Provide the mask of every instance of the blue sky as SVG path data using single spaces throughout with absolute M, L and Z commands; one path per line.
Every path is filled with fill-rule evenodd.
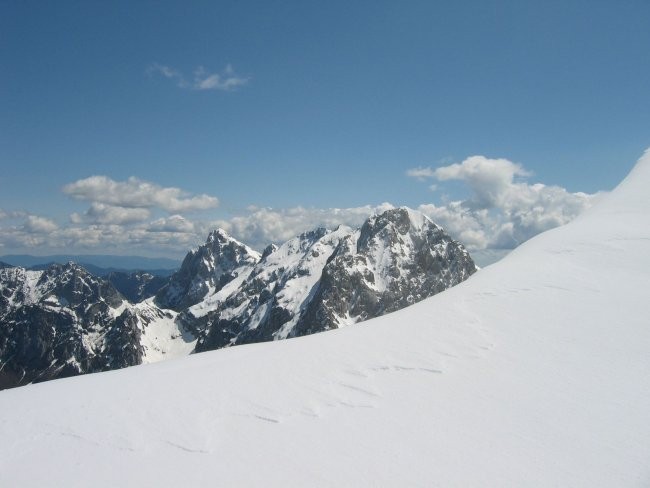
M 442 181 L 433 171 L 476 155 L 486 156 L 481 171 L 495 171 L 514 185 L 538 183 L 560 187 L 569 195 L 612 189 L 626 174 L 649 143 L 650 113 L 650 3 L 645 0 L 603 1 L 513 1 L 201 2 L 35 2 L 10 0 L 0 3 L 0 229 L 0 254 L 19 251 L 35 254 L 73 248 L 79 252 L 99 252 L 180 255 L 216 223 L 258 246 L 265 240 L 277 240 L 312 224 L 333 223 L 332 208 L 357 209 L 335 214 L 353 225 L 366 212 L 386 202 L 414 207 L 433 204 L 438 209 L 461 201 L 476 220 L 477 184 L 492 180 L 468 177 L 469 167 Z M 105 192 L 132 192 L 129 177 L 151 184 L 144 191 L 181 190 L 182 206 L 153 199 L 121 199 Z M 498 221 L 499 230 L 513 218 L 524 218 L 501 199 L 486 211 L 508 213 Z M 477 249 L 513 245 L 528 234 L 506 243 L 495 238 L 496 226 Z M 106 176 L 112 191 L 101 185 L 69 187 L 92 176 Z M 580 205 L 554 221 L 561 224 L 590 203 L 579 197 Z M 492 162 L 500 158 L 521 165 L 520 171 Z M 93 238 L 63 239 L 92 228 Z M 132 240 L 111 241 L 111 236 L 133 231 Z M 428 168 L 427 176 L 408 176 L 408 170 Z M 459 226 L 434 210 L 448 228 Z M 216 199 L 194 205 L 201 195 Z

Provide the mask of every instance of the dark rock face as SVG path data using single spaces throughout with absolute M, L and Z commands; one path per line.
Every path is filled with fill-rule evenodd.
M 306 335 L 375 317 L 401 309 L 453 286 L 465 280 L 476 271 L 476 267 L 468 253 L 461 244 L 453 240 L 439 227 L 421 215 L 400 207 L 369 218 L 360 230 L 355 242 L 355 234 L 342 241 L 323 270 L 318 289 L 297 326 L 294 335 Z
M 106 274 L 106 279 L 128 300 L 133 303 L 138 303 L 155 295 L 164 286 L 169 282 L 169 278 L 157 276 L 147 272 L 139 271 L 130 273 L 114 271 Z
M 260 262 L 256 265 L 238 288 L 221 302 L 216 303 L 205 319 L 204 333 L 199 335 L 196 350 L 198 352 L 239 344 L 267 341 L 289 337 L 292 328 L 301 315 L 304 305 L 317 284 L 321 271 L 329 256 L 333 253 L 341 238 L 351 231 L 347 228 L 342 228 L 332 231 L 320 228 L 300 235 L 288 241 L 278 248 L 269 248 Z
M 230 237 L 223 230 L 219 229 L 210 234 L 205 244 L 187 255 L 184 260 L 179 271 L 172 276 L 168 284 L 161 289 L 156 295 L 156 303 L 163 308 L 168 308 L 179 311 L 198 303 L 209 293 L 215 293 L 232 280 L 240 273 L 256 264 L 260 258 L 259 254 Z
M 125 300 L 109 282 L 95 277 L 79 266 L 70 263 L 66 265 L 53 265 L 44 271 L 27 271 L 23 268 L 7 268 L 0 271 L 0 386 L 7 387 L 126 366 L 141 363 L 141 353 L 138 349 L 139 340 L 134 342 L 140 332 L 134 321 L 129 321 L 126 312 L 115 317 Z

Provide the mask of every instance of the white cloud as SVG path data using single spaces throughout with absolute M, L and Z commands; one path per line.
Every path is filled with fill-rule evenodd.
M 24 223 L 24 229 L 28 232 L 38 234 L 43 234 L 53 232 L 58 229 L 58 225 L 51 220 L 44 217 L 33 215 L 28 215 Z
M 219 203 L 217 198 L 203 194 L 195 196 L 191 196 L 178 188 L 170 187 L 163 187 L 131 176 L 127 181 L 116 181 L 104 176 L 92 176 L 66 185 L 63 189 L 65 193 L 76 199 L 118 207 L 131 208 L 160 208 L 169 212 L 184 212 L 196 210 L 204 210 L 217 207 Z
M 87 212 L 71 215 L 71 224 L 62 228 L 46 217 L 1 210 L 0 246 L 4 249 L 25 250 L 37 248 L 42 252 L 68 250 L 83 252 L 132 253 L 180 256 L 190 248 L 204 242 L 209 231 L 221 226 L 235 237 L 257 249 L 261 249 L 271 242 L 279 243 L 319 226 L 334 228 L 340 225 L 359 227 L 369 215 L 393 208 L 387 203 L 349 208 L 313 208 L 299 207 L 280 209 L 251 206 L 239 215 L 216 221 L 195 220 L 181 214 L 185 212 L 216 207 L 217 198 L 204 195 L 189 195 L 177 188 L 167 188 L 135 178 L 117 182 L 105 176 L 94 176 L 68 184 L 63 190 L 74 199 L 91 202 Z M 489 255 L 514 247 L 538 233 L 568 222 L 592 204 L 596 195 L 572 193 L 561 187 L 527 183 L 525 179 L 529 174 L 522 166 L 504 159 L 491 159 L 476 155 L 462 162 L 437 168 L 416 168 L 409 173 L 412 177 L 425 180 L 427 185 L 438 183 L 442 187 L 447 180 L 459 180 L 471 190 L 468 198 L 439 205 L 428 203 L 417 208 L 442 226 L 453 237 L 461 241 L 474 253 Z M 152 217 L 162 209 L 170 214 L 161 218 Z
M 5 211 L 7 210 L 0 209 L 0 220 L 17 219 L 26 218 L 29 214 L 23 211 Z
M 489 208 L 499 206 L 501 199 L 508 198 L 508 193 L 517 186 L 513 183 L 515 177 L 525 177 L 530 175 L 521 165 L 504 159 L 491 159 L 481 156 L 473 156 L 460 163 L 452 164 L 448 166 L 438 168 L 434 170 L 432 176 L 439 181 L 458 180 L 465 182 L 471 189 L 473 193 L 472 204 L 479 208 Z
M 196 69 L 194 73 L 194 79 L 192 88 L 199 90 L 219 90 L 228 91 L 244 85 L 248 83 L 249 79 L 236 75 L 231 65 L 229 63 L 222 73 L 209 73 L 201 66 Z
M 88 210 L 82 214 L 74 213 L 70 216 L 72 223 L 79 224 L 85 222 L 97 224 L 126 224 L 145 221 L 150 218 L 151 213 L 147 208 L 127 207 L 108 205 L 101 203 L 93 202 Z
M 62 250 L 80 252 L 134 253 L 178 256 L 205 239 L 210 229 L 207 224 L 187 219 L 177 213 L 209 209 L 218 206 L 217 198 L 206 195 L 191 195 L 177 188 L 161 186 L 132 177 L 125 181 L 116 181 L 104 176 L 92 176 L 66 185 L 63 189 L 64 193 L 78 200 L 90 202 L 89 208 L 84 212 L 70 214 L 70 224 L 62 228 L 48 218 L 25 213 L 0 210 L 0 221 L 6 225 L 0 226 L 0 244 L 3 248 L 26 252 L 35 248 L 42 252 L 58 252 Z M 154 214 L 162 210 L 172 214 L 152 221 Z
M 195 224 L 180 215 L 172 215 L 166 218 L 161 218 L 149 223 L 148 230 L 152 232 L 190 233 L 195 232 Z
M 413 177 L 421 181 L 423 181 L 428 178 L 434 177 L 435 171 L 429 167 L 423 168 L 425 167 L 418 167 L 407 170 L 406 174 L 410 177 Z
M 422 204 L 417 209 L 426 215 L 439 225 L 440 225 L 453 237 L 473 249 L 481 249 L 487 247 L 489 243 L 489 232 L 486 228 L 485 220 L 489 218 L 487 211 L 471 211 L 462 205 L 462 202 L 452 202 L 443 206 L 437 206 L 433 204 Z
M 483 156 L 473 156 L 462 162 L 434 169 L 428 168 L 416 168 L 410 176 L 421 177 L 427 174 L 437 181 L 457 180 L 466 184 L 472 192 L 468 200 L 451 202 L 443 206 L 428 204 L 420 206 L 420 210 L 444 227 L 456 238 L 465 243 L 470 249 L 505 248 L 511 249 L 540 232 L 567 223 L 592 204 L 594 196 L 583 193 L 571 193 L 562 187 L 531 184 L 521 180 L 531 175 L 521 165 L 504 159 L 490 159 Z
M 230 219 L 214 222 L 214 227 L 221 227 L 237 238 L 250 245 L 259 249 L 272 242 L 276 243 L 285 241 L 305 231 L 320 227 L 334 228 L 340 225 L 347 225 L 351 227 L 358 227 L 371 215 L 394 207 L 389 202 L 376 206 L 365 205 L 367 206 L 340 209 L 338 208 L 322 209 L 298 207 L 283 209 L 262 208 L 252 207 L 246 215 L 234 217 Z
M 109 224 L 91 224 L 89 225 L 74 225 L 53 229 L 46 232 L 26 226 L 18 226 L 7 228 L 3 228 L 0 234 L 0 246 L 13 251 L 28 252 L 35 250 L 54 253 L 63 251 L 83 253 L 94 252 L 122 254 L 163 255 L 180 257 L 190 248 L 205 240 L 207 233 L 194 232 L 190 233 L 161 231 L 152 231 L 147 228 L 147 224 L 132 226 Z
M 9 247 L 34 248 L 54 250 L 66 249 L 81 252 L 124 252 L 125 248 L 131 253 L 180 255 L 192 247 L 204 242 L 210 231 L 218 227 L 224 228 L 235 237 L 249 245 L 260 250 L 271 242 L 280 243 L 305 231 L 322 226 L 332 228 L 342 225 L 358 228 L 369 215 L 394 207 L 386 202 L 380 205 L 338 209 L 339 208 L 323 209 L 297 207 L 285 209 L 250 207 L 245 214 L 228 219 L 210 222 L 190 219 L 177 214 L 144 222 L 117 222 L 119 218 L 106 218 L 107 211 L 94 221 L 84 214 L 76 217 L 68 227 L 54 229 L 44 240 L 42 234 L 31 232 L 24 227 L 3 230 L 0 241 Z M 119 212 L 132 209 L 109 207 L 111 212 Z
M 154 73 L 156 72 L 167 78 L 171 79 L 175 79 L 179 81 L 182 79 L 182 75 L 177 71 L 169 67 L 156 63 L 152 63 L 147 70 L 148 73 Z
M 147 70 L 148 73 L 157 73 L 169 79 L 174 80 L 177 85 L 182 88 L 201 91 L 206 90 L 232 91 L 241 86 L 245 85 L 249 82 L 250 78 L 237 75 L 230 63 L 220 72 L 209 72 L 202 66 L 197 67 L 194 71 L 192 80 L 188 80 L 181 72 L 170 67 L 156 63 L 152 63 Z
M 21 221 L 14 225 L 0 227 L 0 247 L 16 250 L 20 249 L 22 250 L 41 246 L 51 241 L 51 236 L 61 232 L 61 228 L 53 221 L 45 217 L 30 214 L 20 211 L 15 211 L 9 212 L 3 211 L 4 218 L 9 219 L 20 219 Z

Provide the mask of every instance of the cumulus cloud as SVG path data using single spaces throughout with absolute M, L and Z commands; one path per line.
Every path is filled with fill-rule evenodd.
M 193 233 L 196 229 L 195 223 L 192 222 L 180 215 L 173 215 L 166 218 L 160 218 L 150 223 L 148 230 L 152 232 Z
M 203 194 L 195 196 L 190 195 L 177 188 L 171 187 L 162 187 L 156 184 L 131 177 L 125 181 L 116 181 L 106 176 L 93 176 L 64 185 L 63 192 L 76 199 L 115 207 L 130 208 L 159 208 L 173 213 L 208 209 L 217 207 L 219 203 L 218 198 Z M 99 214 L 111 211 L 104 208 L 96 212 Z M 135 215 L 132 211 L 131 218 Z
M 237 215 L 214 221 L 187 218 L 183 213 L 216 207 L 217 198 L 206 195 L 190 195 L 177 188 L 167 188 L 135 178 L 117 182 L 105 176 L 94 176 L 65 185 L 64 192 L 73 198 L 91 203 L 85 212 L 72 214 L 70 223 L 62 228 L 46 217 L 0 209 L 0 245 L 5 249 L 34 249 L 56 251 L 73 248 L 78 252 L 136 253 L 180 256 L 190 248 L 202 243 L 211 230 L 221 227 L 243 242 L 260 250 L 271 242 L 280 243 L 305 231 L 321 226 L 333 228 L 343 224 L 356 229 L 371 215 L 394 207 L 388 203 L 347 208 L 316 208 L 300 207 L 286 208 L 250 207 Z M 596 196 L 583 193 L 572 193 L 561 187 L 527 182 L 530 175 L 522 165 L 506 160 L 474 156 L 461 162 L 436 168 L 415 168 L 407 174 L 431 186 L 452 180 L 461 181 L 470 191 L 466 199 L 441 204 L 425 203 L 416 208 L 447 230 L 450 235 L 464 243 L 475 255 L 502 255 L 502 249 L 511 249 L 540 232 L 567 223 L 591 205 Z
M 428 204 L 421 205 L 419 209 L 472 249 L 503 248 L 510 249 L 539 233 L 570 221 L 592 204 L 594 195 L 582 193 L 572 193 L 561 187 L 539 184 L 529 184 L 525 179 L 531 175 L 521 165 L 505 159 L 492 159 L 481 156 L 473 156 L 461 162 L 438 168 L 417 168 L 408 175 L 420 179 L 426 177 L 441 182 L 452 180 L 461 181 L 469 187 L 471 194 L 467 200 L 451 202 L 443 206 Z
M 129 222 L 129 214 L 121 214 L 125 210 L 148 210 L 140 208 L 116 207 L 95 205 L 95 213 L 74 214 L 68 227 L 46 227 L 45 220 L 31 219 L 32 226 L 24 225 L 11 228 L 3 228 L 0 234 L 0 243 L 10 248 L 49 250 L 74 249 L 78 252 L 116 252 L 123 253 L 126 248 L 131 253 L 179 255 L 204 241 L 211 230 L 221 227 L 243 242 L 260 250 L 270 243 L 280 243 L 308 230 L 320 227 L 335 228 L 341 224 L 355 228 L 360 226 L 368 216 L 392 208 L 392 204 L 384 203 L 376 206 L 369 205 L 350 208 L 333 208 L 325 209 L 298 207 L 281 209 L 250 207 L 242 215 L 215 221 L 192 220 L 178 214 L 151 220 Z
M 150 229 L 147 223 L 130 226 L 113 224 L 99 224 L 69 225 L 65 227 L 45 227 L 41 225 L 25 225 L 1 228 L 0 246 L 13 251 L 28 252 L 33 249 L 42 252 L 60 252 L 65 249 L 67 252 L 90 253 L 96 252 L 122 254 L 126 252 L 133 254 L 180 256 L 190 248 L 205 240 L 207 233 L 199 232 L 173 232 L 168 230 Z
M 344 209 L 334 208 L 324 209 L 297 207 L 286 209 L 258 208 L 253 206 L 246 215 L 237 216 L 227 220 L 222 220 L 212 223 L 216 227 L 221 227 L 239 239 L 248 244 L 259 249 L 272 242 L 276 243 L 285 241 L 305 231 L 319 227 L 335 228 L 340 225 L 346 225 L 352 227 L 359 227 L 367 217 L 375 213 L 379 213 L 394 207 L 387 202 L 376 206 L 369 205 Z
M 51 220 L 44 217 L 33 215 L 28 215 L 24 223 L 24 229 L 28 232 L 38 234 L 43 234 L 53 232 L 58 229 L 58 225 Z
M 137 208 L 116 206 L 93 202 L 88 210 L 82 214 L 75 213 L 71 214 L 70 218 L 73 223 L 78 224 L 85 222 L 99 224 L 126 224 L 145 221 L 150 218 L 151 212 L 146 208 Z
M 478 208 L 490 208 L 499 206 L 502 199 L 508 199 L 513 192 L 517 193 L 517 187 L 526 186 L 513 184 L 515 177 L 525 177 L 530 175 L 521 165 L 504 159 L 491 159 L 481 156 L 473 156 L 460 163 L 453 164 L 435 169 L 431 175 L 439 181 L 456 180 L 462 181 L 470 187 L 473 193 L 473 198 L 468 203 Z
M 62 229 L 52 220 L 42 216 L 35 215 L 22 211 L 1 211 L 2 220 L 16 221 L 7 225 L 3 222 L 4 225 L 0 226 L 0 247 L 8 249 L 20 249 L 33 248 L 41 246 L 48 242 L 51 235 L 58 233 Z
M 218 205 L 217 198 L 207 195 L 193 195 L 173 187 L 165 187 L 133 177 L 125 181 L 117 181 L 105 176 L 92 176 L 68 184 L 62 189 L 64 193 L 77 200 L 89 202 L 89 208 L 84 212 L 71 213 L 68 225 L 61 227 L 46 217 L 33 215 L 23 212 L 0 210 L 0 244 L 3 248 L 24 251 L 31 249 L 56 252 L 64 249 L 79 252 L 139 252 L 146 255 L 154 254 L 178 255 L 205 239 L 211 224 L 190 220 L 179 213 L 211 209 Z M 163 211 L 172 215 L 159 217 Z
M 157 74 L 174 81 L 181 88 L 201 91 L 206 90 L 232 91 L 248 83 L 250 78 L 241 76 L 236 74 L 232 66 L 229 64 L 220 72 L 209 72 L 201 65 L 194 70 L 192 78 L 188 80 L 180 71 L 170 67 L 156 63 L 152 63 L 146 71 L 150 74 Z

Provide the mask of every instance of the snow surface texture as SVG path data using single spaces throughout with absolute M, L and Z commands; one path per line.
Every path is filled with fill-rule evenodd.
M 650 339 L 648 290 L 650 285 L 650 155 L 648 151 L 628 177 L 615 191 L 572 223 L 533 238 L 498 263 L 482 270 L 464 283 L 406 309 L 354 326 L 298 339 L 231 348 L 145 366 L 34 385 L 0 392 L 0 486 L 457 486 L 552 486 L 591 487 L 649 486 L 650 482 Z

